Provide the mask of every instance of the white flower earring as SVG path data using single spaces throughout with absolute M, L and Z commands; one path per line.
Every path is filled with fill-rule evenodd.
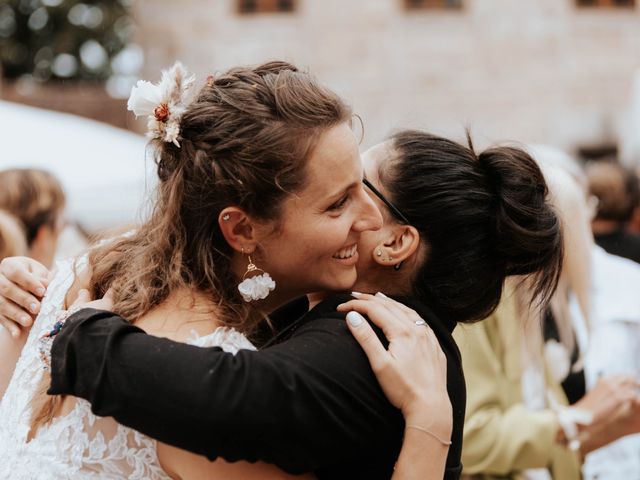
M 243 276 L 243 281 L 238 285 L 238 289 L 244 301 L 248 302 L 265 299 L 276 287 L 276 284 L 269 274 L 256 266 L 252 261 L 250 255 L 248 255 L 248 262 L 247 270 Z M 262 272 L 262 273 L 255 275 L 252 274 Z M 252 275 L 248 279 L 248 275 Z

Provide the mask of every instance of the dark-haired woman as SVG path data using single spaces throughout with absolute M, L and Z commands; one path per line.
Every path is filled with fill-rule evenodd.
M 368 361 L 354 341 L 336 307 L 351 297 L 335 295 L 317 304 L 307 315 L 293 321 L 307 306 L 293 303 L 273 316 L 276 337 L 264 343 L 260 352 L 242 350 L 232 357 L 217 349 L 201 349 L 151 337 L 113 313 L 86 309 L 71 318 L 53 345 L 53 393 L 73 394 L 91 400 L 95 413 L 113 415 L 119 422 L 175 445 L 210 457 L 270 461 L 291 472 L 314 471 L 319 478 L 388 478 L 398 455 L 405 425 L 399 411 L 389 404 L 369 368 Z M 561 236 L 558 220 L 546 201 L 546 184 L 531 157 L 516 149 L 493 149 L 477 156 L 471 149 L 445 139 L 420 132 L 402 132 L 371 154 L 366 166 L 367 184 L 387 221 L 381 230 L 363 239 L 358 248 L 363 275 L 356 290 L 383 291 L 401 297 L 413 310 L 415 331 L 431 326 L 447 358 L 447 380 L 453 413 L 453 429 L 444 478 L 458 478 L 465 393 L 459 355 L 450 333 L 457 323 L 482 318 L 498 304 L 504 279 L 511 274 L 538 274 L 538 292 L 545 299 L 555 284 L 561 259 Z M 280 247 L 284 256 L 297 240 L 294 233 Z M 337 208 L 349 208 L 352 196 L 337 198 Z M 366 299 L 346 306 L 367 313 Z M 338 251 L 338 258 L 350 257 L 351 247 Z

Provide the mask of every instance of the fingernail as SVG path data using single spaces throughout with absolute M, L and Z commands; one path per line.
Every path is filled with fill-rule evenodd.
M 363 295 L 363 294 L 359 292 L 354 291 L 350 293 L 352 294 L 351 295 L 357 298 L 358 298 Z
M 39 296 L 43 296 L 45 292 L 45 289 L 42 287 L 38 287 L 36 290 L 36 294 Z
M 12 330 L 11 328 L 11 333 L 12 337 L 16 338 L 20 337 L 19 336 L 20 331 L 18 329 L 14 328 Z
M 353 327 L 357 327 L 361 325 L 364 321 L 364 317 L 360 314 L 358 312 L 352 311 L 346 315 L 346 318 L 349 324 Z
M 25 315 L 23 317 L 22 315 L 20 320 L 23 325 L 27 326 L 30 322 L 31 318 L 29 316 Z
M 383 298 L 390 298 L 388 297 L 384 294 L 381 292 L 377 292 L 375 295 L 375 296 Z
M 33 302 L 29 304 L 29 308 L 32 313 L 37 313 L 37 304 Z

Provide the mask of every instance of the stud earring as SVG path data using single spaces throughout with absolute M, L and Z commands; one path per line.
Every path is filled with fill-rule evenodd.
M 402 261 L 394 265 L 394 269 L 395 271 L 399 271 L 402 265 Z
M 382 251 L 383 250 L 379 249 L 376 251 L 376 255 L 379 257 L 383 256 L 382 255 Z
M 230 215 L 231 214 L 225 213 L 222 218 L 224 221 L 228 221 L 230 219 Z
M 248 255 L 248 264 L 247 269 L 243 277 L 243 281 L 238 285 L 238 289 L 244 301 L 247 302 L 264 299 L 277 287 L 275 282 L 268 273 L 259 268 L 253 263 L 250 255 Z M 244 254 L 244 249 L 241 250 Z M 250 274 L 251 276 L 247 278 Z

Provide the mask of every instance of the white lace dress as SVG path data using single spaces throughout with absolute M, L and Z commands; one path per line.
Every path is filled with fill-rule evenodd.
M 56 314 L 63 308 L 65 295 L 74 280 L 73 262 L 67 261 L 58 264 L 58 271 L 49 288 L 41 309 L 19 359 L 13 376 L 0 405 L 0 479 L 24 480 L 93 479 L 142 479 L 161 480 L 170 478 L 160 466 L 156 452 L 156 441 L 136 431 L 118 424 L 112 418 L 98 417 L 91 413 L 89 403 L 78 399 L 72 411 L 63 416 L 57 417 L 48 425 L 40 428 L 33 439 L 27 442 L 31 412 L 31 401 L 43 373 L 43 365 L 38 353 L 38 338 L 51 329 L 56 320 Z M 235 353 L 240 349 L 254 349 L 250 342 L 237 331 L 220 327 L 209 335 L 200 337 L 196 335 L 188 342 L 202 347 L 211 346 L 220 346 L 226 351 Z M 83 268 L 87 261 L 85 256 L 78 261 L 77 269 Z

